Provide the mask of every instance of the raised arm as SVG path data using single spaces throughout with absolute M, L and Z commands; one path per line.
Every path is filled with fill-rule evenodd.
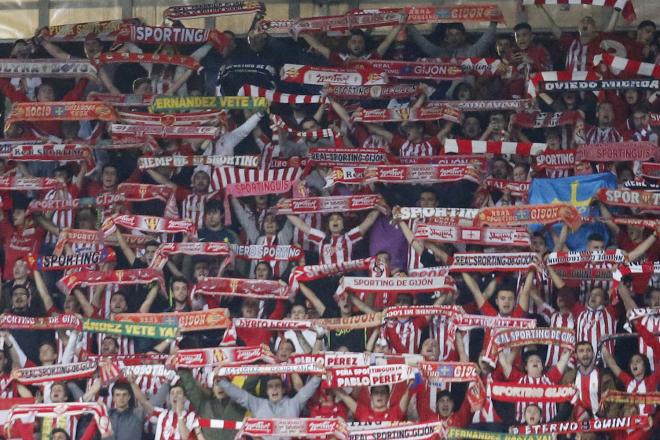
M 260 234 L 256 224 L 255 223 L 254 218 L 252 218 L 245 207 L 241 203 L 237 198 L 231 196 L 227 196 L 230 197 L 231 206 L 235 215 L 246 234 L 249 243 L 256 243 L 258 238 Z
M 566 285 L 566 284 L 561 277 L 552 267 L 553 266 L 547 266 L 547 270 L 554 285 L 557 289 L 560 289 Z
M 644 255 L 657 241 L 658 229 L 656 229 L 653 233 L 635 247 L 628 255 L 629 262 L 635 261 L 643 257 Z
M 292 400 L 297 404 L 301 411 L 304 407 L 306 403 L 314 394 L 316 390 L 319 386 L 321 382 L 321 378 L 318 376 L 313 376 L 296 394 Z
M 158 283 L 154 283 L 149 290 L 147 295 L 144 300 L 139 309 L 139 313 L 149 313 L 150 310 L 155 300 L 158 293 L 159 288 Z
M 375 310 L 373 309 L 367 304 L 363 301 L 358 298 L 354 295 L 350 294 L 348 294 L 348 298 L 361 312 L 366 314 L 370 314 L 375 312 Z
M 605 345 L 603 345 L 601 349 L 602 358 L 613 373 L 617 378 L 621 374 L 622 370 L 619 366 L 614 358 Z
M 607 26 L 604 30 L 604 32 L 613 32 L 616 26 L 618 19 L 621 14 L 621 10 L 617 8 L 614 8 L 610 17 L 610 19 Z
M 382 137 L 389 143 L 393 140 L 393 135 L 390 131 L 379 125 L 372 124 L 370 123 L 366 123 L 365 126 L 370 133 L 378 135 Z
M 537 6 L 544 16 L 550 27 L 551 31 L 556 38 L 558 39 L 560 38 L 562 33 L 561 29 L 556 23 L 547 11 L 543 5 L 537 5 Z
M 379 45 L 376 50 L 379 57 L 382 57 L 387 51 L 403 27 L 403 23 L 398 25 L 392 27 L 392 28 L 385 38 Z
M 463 272 L 462 276 L 466 285 L 472 294 L 476 304 L 478 308 L 481 308 L 486 301 L 486 299 L 483 294 L 478 284 L 474 279 L 469 273 Z
M 414 249 L 417 254 L 422 254 L 424 250 L 424 245 L 420 241 L 416 239 L 413 232 L 408 225 L 407 222 L 402 220 L 398 224 L 399 228 L 410 245 Z
M 326 309 L 326 307 L 313 290 L 308 287 L 308 286 L 301 282 L 299 283 L 300 289 L 303 294 L 307 300 L 309 300 L 312 305 L 319 315 L 319 316 L 323 316 Z
M 369 212 L 369 213 L 359 226 L 360 233 L 363 235 L 371 228 L 380 214 L 380 211 L 376 210 L 373 210 Z
M 350 116 L 344 107 L 333 99 L 329 97 L 327 99 L 330 104 L 335 112 L 340 118 L 340 119 L 349 126 L 353 125 Z
M 529 304 L 530 292 L 533 288 L 534 274 L 535 273 L 533 269 L 530 269 L 527 273 L 524 285 L 521 291 L 518 301 L 518 305 L 526 312 L 529 310 Z
M 316 37 L 310 34 L 303 34 L 302 37 L 308 44 L 308 45 L 327 59 L 329 59 L 331 54 L 331 50 L 326 46 L 321 43 Z
M 215 154 L 224 155 L 233 155 L 235 146 L 239 144 L 244 138 L 248 136 L 257 125 L 263 116 L 261 112 L 255 113 L 241 125 L 230 132 L 220 137 L 216 143 L 214 150 L 215 150 Z M 213 154 L 210 149 L 206 149 L 204 153 Z
M 288 216 L 287 214 L 287 219 L 297 228 L 302 231 L 306 234 L 310 234 L 312 229 L 310 226 L 301 219 L 298 216 L 289 214 Z
M 175 72 L 175 81 L 168 91 L 167 90 L 167 95 L 172 95 L 176 93 L 188 80 L 193 73 L 192 69 L 182 67 L 178 67 Z M 195 59 L 198 61 L 205 57 L 212 48 L 213 47 L 211 43 L 205 43 L 191 54 L 190 57 Z M 182 71 L 178 70 L 182 68 Z
M 617 289 L 619 296 L 621 299 L 627 312 L 633 309 L 637 308 L 637 305 L 633 298 L 629 289 L 624 283 L 620 282 Z
M 339 388 L 334 391 L 336 396 L 344 403 L 351 412 L 351 413 L 355 414 L 357 407 L 357 403 L 354 398 L 347 394 L 343 389 Z
M 599 209 L 602 217 L 603 217 L 605 225 L 606 225 L 613 237 L 617 237 L 620 231 L 620 226 L 613 222 L 613 217 L 608 209 L 605 204 L 599 202 Z
M 133 265 L 137 257 L 133 250 L 130 248 L 118 228 L 115 232 L 115 236 L 122 252 L 131 266 Z
M 440 47 L 432 43 L 420 33 L 418 29 L 414 26 L 407 26 L 406 30 L 408 37 L 412 39 L 413 43 L 427 56 L 432 57 L 440 56 L 442 51 Z
M 135 382 L 135 376 L 131 376 L 126 378 L 130 384 L 136 401 L 140 404 L 147 414 L 153 413 L 155 407 L 144 394 L 139 386 Z
M 46 312 L 50 311 L 54 307 L 54 303 L 46 285 L 41 274 L 38 270 L 33 270 L 35 285 L 38 293 L 44 305 Z
M 220 386 L 229 397 L 234 401 L 243 407 L 253 412 L 256 407 L 256 405 L 260 399 L 254 396 L 248 392 L 242 389 L 237 387 L 227 380 L 223 378 L 220 382 Z
M 36 40 L 46 52 L 54 58 L 63 60 L 70 59 L 71 55 L 58 46 L 54 44 L 48 39 L 46 29 L 42 28 L 37 31 Z
M 408 404 L 409 406 L 411 396 L 410 393 L 410 386 L 414 379 L 410 379 L 406 384 L 406 388 L 399 402 L 399 408 L 403 414 L 406 414 L 408 409 Z
M 565 371 L 569 361 L 572 354 L 570 350 L 564 350 L 561 355 L 560 358 L 557 363 L 556 366 L 560 373 L 563 374 Z

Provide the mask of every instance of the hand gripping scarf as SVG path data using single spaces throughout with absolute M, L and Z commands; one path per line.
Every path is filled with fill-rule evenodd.
M 112 429 L 105 405 L 97 402 L 63 402 L 65 403 L 35 404 L 22 404 L 12 407 L 9 411 L 7 418 L 9 426 L 20 420 L 24 423 L 35 423 L 35 417 L 51 417 L 55 418 L 60 417 L 67 417 L 91 413 L 103 439 L 112 435 Z

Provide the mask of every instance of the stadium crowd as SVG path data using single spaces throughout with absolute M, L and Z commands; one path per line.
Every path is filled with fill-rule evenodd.
M 642 18 L 634 31 L 619 31 L 621 10 L 614 9 L 604 30 L 586 15 L 575 29 L 560 28 L 546 11 L 554 6 L 529 7 L 529 14 L 543 14 L 552 33 L 540 34 L 524 21 L 507 33 L 497 16 L 481 33 L 466 30 L 474 21 L 438 23 L 429 35 L 404 20 L 378 38 L 357 27 L 327 35 L 311 26 L 283 38 L 260 9 L 246 39 L 215 30 L 196 45 L 164 44 L 126 34 L 112 43 L 95 31 L 65 43 L 46 27 L 29 39 L 17 40 L 2 62 L 92 62 L 107 54 L 159 54 L 189 61 L 162 65 L 146 56 L 99 64 L 96 75 L 0 74 L 5 130 L 0 146 L 0 239 L 1 247 L 0 397 L 14 407 L 5 421 L 4 438 L 158 440 L 254 438 L 303 437 L 320 437 L 319 431 L 294 431 L 280 419 L 333 421 L 327 438 L 502 438 L 499 433 L 538 434 L 549 432 L 576 439 L 658 439 L 660 311 L 658 167 L 660 38 L 654 22 Z M 96 116 L 59 117 L 57 104 L 92 102 Z M 655 65 L 654 72 L 635 75 L 609 62 L 608 55 Z M 369 81 L 380 76 L 378 62 L 403 61 L 399 76 L 388 71 L 388 84 Z M 200 110 L 190 97 L 248 97 L 215 102 L 216 109 Z M 485 66 L 466 70 L 466 61 L 479 59 Z M 607 79 L 624 81 L 616 88 L 603 86 Z M 182 30 L 182 21 L 171 19 L 167 26 Z M 428 66 L 454 66 L 442 74 Z M 54 106 L 44 116 L 39 102 Z M 172 110 L 158 111 L 158 99 Z

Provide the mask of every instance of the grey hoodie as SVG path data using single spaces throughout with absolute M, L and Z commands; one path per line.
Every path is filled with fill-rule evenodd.
M 298 418 L 307 401 L 311 398 L 321 381 L 320 377 L 315 376 L 306 383 L 297 393 L 293 398 L 284 397 L 276 403 L 271 402 L 267 399 L 257 397 L 246 391 L 237 387 L 225 379 L 221 379 L 220 386 L 231 399 L 251 412 L 253 417 L 258 418 Z

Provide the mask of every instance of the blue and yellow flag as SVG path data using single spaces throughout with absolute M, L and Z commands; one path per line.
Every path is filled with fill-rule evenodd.
M 617 178 L 611 173 L 602 173 L 589 175 L 549 179 L 533 179 L 529 191 L 529 204 L 562 203 L 568 203 L 576 207 L 582 216 L 600 216 L 600 212 L 589 204 L 600 188 L 617 188 Z M 573 251 L 585 250 L 588 236 L 595 233 L 602 235 L 607 243 L 609 239 L 609 231 L 603 223 L 587 223 L 573 233 L 569 234 L 566 244 Z M 562 227 L 560 225 L 556 225 L 557 231 Z

